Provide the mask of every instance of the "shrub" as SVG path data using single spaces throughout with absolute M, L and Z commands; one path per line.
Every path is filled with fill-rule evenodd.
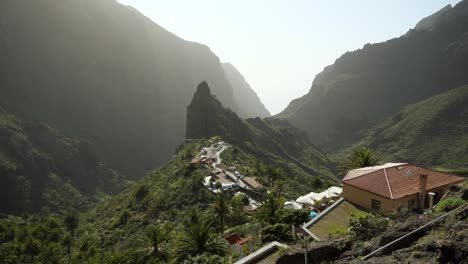
M 182 263 L 185 264 L 224 264 L 225 262 L 224 258 L 218 255 L 209 254 L 207 253 L 203 253 L 203 254 L 195 256 L 191 256 L 186 260 Z
M 275 224 L 273 225 L 268 225 L 264 226 L 261 230 L 262 238 L 263 242 L 280 241 L 292 241 L 292 232 L 290 226 L 285 224 Z
M 355 238 L 360 239 L 366 240 L 373 237 L 386 230 L 388 223 L 388 219 L 378 215 L 369 214 L 368 216 L 360 218 L 350 220 L 349 229 Z
M 308 221 L 309 217 L 308 211 L 304 210 L 297 210 L 283 209 L 279 209 L 277 213 L 278 222 L 281 223 L 291 225 L 296 225 L 294 226 L 300 225 Z
M 436 205 L 435 212 L 448 212 L 456 208 L 465 203 L 466 202 L 462 199 L 458 198 L 448 198 L 446 199 L 441 201 Z
M 137 201 L 138 202 L 139 202 L 145 198 L 149 192 L 148 188 L 144 185 L 139 185 L 136 190 L 134 195 Z

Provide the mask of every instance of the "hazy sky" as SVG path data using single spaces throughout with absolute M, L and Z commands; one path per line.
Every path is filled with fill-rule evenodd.
M 381 42 L 404 34 L 422 18 L 435 12 L 448 4 L 456 4 L 460 0 L 361 0 L 357 1 L 343 0 L 339 1 L 293 0 L 166 0 L 119 0 L 123 4 L 132 5 L 161 26 L 182 38 L 208 45 L 222 62 L 230 62 L 240 71 L 271 113 L 275 114 L 283 110 L 290 101 L 307 93 L 316 74 L 322 71 L 324 67 L 331 64 L 344 52 L 358 49 L 367 43 Z

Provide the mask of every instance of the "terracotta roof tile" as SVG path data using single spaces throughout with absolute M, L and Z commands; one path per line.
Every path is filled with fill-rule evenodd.
M 391 199 L 395 199 L 409 195 L 414 194 L 419 192 L 419 174 L 428 174 L 427 185 L 427 190 L 429 191 L 435 188 L 447 185 L 455 184 L 463 182 L 465 178 L 408 164 L 403 164 L 392 167 L 388 167 L 349 179 L 342 181 L 345 183 Z

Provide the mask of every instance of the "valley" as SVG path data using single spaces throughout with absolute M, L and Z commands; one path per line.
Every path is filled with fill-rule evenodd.
M 447 6 L 421 20 L 401 36 L 344 53 L 315 77 L 308 93 L 290 102 L 288 107 L 278 114 L 268 111 L 260 89 L 246 80 L 253 77 L 218 57 L 219 41 L 213 50 L 207 45 L 186 40 L 167 30 L 136 9 L 113 0 L 50 0 L 22 1 L 0 0 L 0 157 L 0 263 L 103 263 L 136 264 L 160 263 L 207 264 L 232 263 L 466 263 L 468 238 L 468 47 L 468 0 Z M 276 73 L 268 76 L 268 83 L 281 83 L 285 90 L 294 89 Z M 248 42 L 228 35 L 230 45 L 240 47 Z M 280 65 L 286 54 L 271 54 Z M 251 61 L 263 59 L 249 54 Z M 267 72 L 268 59 L 262 72 Z

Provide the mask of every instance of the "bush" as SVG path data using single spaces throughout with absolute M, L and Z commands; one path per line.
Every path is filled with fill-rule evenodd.
M 305 210 L 297 210 L 283 209 L 279 209 L 277 213 L 278 222 L 281 223 L 289 225 L 293 225 L 297 226 L 302 224 L 308 221 L 309 219 L 309 215 L 307 211 Z
M 292 230 L 290 226 L 285 224 L 276 224 L 272 225 L 267 225 L 261 229 L 262 238 L 263 242 L 280 241 L 292 241 Z
M 353 236 L 359 239 L 366 240 L 371 238 L 386 230 L 388 223 L 388 219 L 378 215 L 369 214 L 368 216 L 350 220 L 349 229 Z
M 435 212 L 448 212 L 456 208 L 465 203 L 466 202 L 462 199 L 458 198 L 448 198 L 446 199 L 441 201 L 436 205 Z
M 139 202 L 145 198 L 149 192 L 148 188 L 144 185 L 139 185 L 136 190 L 134 195 L 137 201 L 138 202 Z
M 224 264 L 225 262 L 224 258 L 218 255 L 214 255 L 206 253 L 203 253 L 203 254 L 195 256 L 196 257 L 191 256 L 186 260 L 182 263 L 185 264 Z

